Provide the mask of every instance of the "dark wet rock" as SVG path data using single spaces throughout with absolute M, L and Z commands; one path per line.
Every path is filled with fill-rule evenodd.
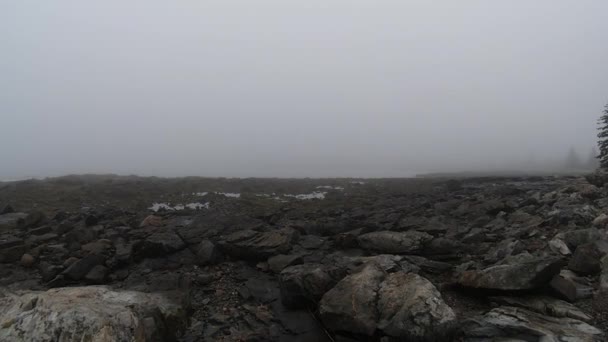
M 84 280 L 91 284 L 100 284 L 104 283 L 107 277 L 109 271 L 108 268 L 102 265 L 98 265 L 96 266 L 95 266 L 85 275 Z
M 297 243 L 305 249 L 311 249 L 313 250 L 321 248 L 324 244 L 325 243 L 325 239 L 317 236 L 311 235 L 301 235 Z
M 142 257 L 162 257 L 179 251 L 187 247 L 182 238 L 173 231 L 169 229 L 165 229 L 153 233 L 149 236 L 137 246 L 135 246 L 137 256 Z
M 65 269 L 61 266 L 51 264 L 43 261 L 39 263 L 38 268 L 39 271 L 42 278 L 42 281 L 46 283 L 50 281 Z
M 89 227 L 79 227 L 81 228 L 76 228 L 70 231 L 65 234 L 65 241 L 69 243 L 74 242 L 81 244 L 85 244 L 89 242 L 94 241 L 98 238 L 98 233 Z
M 450 307 L 444 303 L 439 292 L 428 280 L 416 274 L 400 272 L 386 273 L 377 265 L 370 263 L 361 272 L 348 276 L 341 281 L 331 290 L 324 295 L 320 303 L 319 312 L 324 323 L 330 330 L 355 333 L 372 337 L 378 329 L 382 335 L 409 340 L 432 341 L 449 339 L 455 328 L 456 316 Z
M 488 253 L 484 256 L 484 261 L 491 264 L 495 263 L 509 256 L 516 255 L 524 251 L 525 245 L 521 241 L 512 239 L 508 239 L 501 242 Z
M 417 256 L 405 256 L 405 260 L 417 266 L 425 272 L 435 274 L 443 274 L 449 272 L 453 269 L 453 265 L 445 262 L 430 260 L 423 257 Z
M 85 226 L 89 227 L 97 225 L 99 223 L 99 219 L 97 216 L 93 215 L 89 215 L 84 219 Z
M 171 225 L 174 225 L 182 238 L 189 246 L 196 245 L 203 240 L 208 239 L 215 241 L 213 238 L 223 235 L 228 235 L 232 233 L 247 230 L 254 230 L 264 226 L 262 221 L 241 215 L 233 215 L 214 214 L 210 215 L 198 216 L 191 222 L 170 222 Z
M 357 229 L 350 231 L 346 232 L 337 234 L 332 237 L 333 242 L 335 247 L 344 249 L 357 248 L 360 246 L 357 240 L 359 235 L 361 235 L 363 229 Z
M 203 266 L 208 265 L 212 265 L 218 263 L 222 258 L 221 252 L 217 246 L 212 242 L 208 240 L 202 240 L 198 245 L 195 252 L 196 256 L 196 263 Z
M 39 235 L 34 235 L 29 237 L 26 242 L 30 246 L 38 246 L 42 244 L 48 243 L 57 239 L 58 235 L 54 233 L 45 233 L 47 234 Z
M 42 224 L 46 221 L 46 216 L 40 211 L 33 211 L 28 214 L 19 225 L 21 227 L 19 228 L 24 228 L 24 229 L 37 227 Z
M 0 232 L 7 231 L 11 231 L 16 229 L 23 224 L 25 218 L 29 215 L 25 213 L 8 213 L 6 214 L 0 215 Z
M 73 280 L 79 280 L 84 278 L 95 266 L 103 264 L 105 260 L 102 256 L 92 254 L 76 261 L 69 266 L 62 274 L 67 278 Z
M 580 320 L 569 318 L 557 318 L 540 314 L 524 309 L 506 306 L 494 309 L 481 317 L 468 319 L 461 323 L 461 327 L 465 336 L 463 340 L 467 342 L 498 341 L 566 341 L 597 342 L 604 341 L 602 331 Z
M 400 232 L 388 231 L 381 231 L 364 234 L 359 236 L 358 241 L 361 248 L 382 253 L 405 254 L 415 254 L 420 253 L 423 249 L 425 244 L 432 240 L 433 237 L 429 234 L 415 231 Z
M 0 240 L 0 263 L 13 263 L 19 261 L 27 249 L 22 239 L 10 237 L 5 240 Z
M 24 253 L 20 260 L 20 264 L 24 267 L 29 268 L 34 266 L 36 261 L 36 259 L 31 255 L 26 253 L 25 255 Z
M 528 260 L 520 263 L 499 265 L 489 267 L 482 270 L 474 270 L 462 272 L 457 282 L 460 285 L 464 287 L 475 288 L 501 290 L 529 290 L 542 287 L 548 284 L 556 274 L 558 274 L 564 263 L 561 258 L 540 258 L 542 259 Z
M 82 245 L 81 248 L 85 253 L 90 254 L 109 256 L 113 254 L 112 251 L 114 247 L 111 241 L 106 239 L 100 239 L 100 240 Z
M 454 239 L 444 238 L 435 238 L 425 245 L 424 249 L 423 254 L 428 256 L 433 255 L 456 255 L 460 253 L 463 249 L 463 245 L 458 241 Z
M 592 318 L 577 307 L 567 302 L 547 296 L 541 296 L 527 295 L 529 296 L 508 297 L 504 296 L 494 297 L 490 297 L 491 301 L 500 305 L 506 306 L 523 308 L 540 314 L 560 318 L 566 317 L 583 321 L 588 323 L 592 321 Z
M 10 204 L 6 204 L 8 205 L 0 206 L 0 215 L 8 214 L 10 213 L 14 213 L 15 211 L 11 205 Z
M 218 244 L 225 253 L 233 257 L 240 259 L 264 260 L 273 255 L 284 254 L 290 251 L 294 243 L 296 243 L 299 237 L 299 232 L 290 228 L 285 228 L 263 232 L 248 230 L 240 231 L 224 237 Z
M 41 227 L 29 230 L 28 233 L 32 235 L 41 235 L 53 232 L 53 230 L 51 226 L 46 225 Z
M 327 266 L 319 264 L 304 264 L 285 268 L 280 274 L 280 289 L 282 304 L 289 308 L 305 308 L 311 306 L 315 306 L 322 296 L 340 281 L 346 274 L 346 270 L 331 266 Z
M 280 273 L 284 269 L 289 266 L 295 265 L 303 263 L 302 255 L 298 254 L 288 255 L 281 254 L 274 256 L 270 257 L 267 262 L 270 270 L 275 273 Z
M 563 270 L 551 280 L 550 285 L 557 295 L 562 298 L 571 302 L 575 302 L 578 300 L 592 297 L 594 289 L 586 283 L 585 279 L 579 277 L 571 271 Z
M 139 226 L 141 227 L 145 227 L 149 226 L 154 227 L 158 227 L 162 226 L 163 222 L 162 217 L 154 215 L 149 215 L 141 222 Z
M 586 229 L 582 229 L 569 231 L 558 234 L 554 237 L 563 241 L 564 241 L 571 250 L 575 250 L 578 246 L 596 241 L 602 239 L 602 235 L 597 228 L 590 228 Z
M 578 246 L 575 251 L 568 265 L 569 269 L 582 275 L 593 275 L 599 273 L 601 270 L 601 259 L 608 254 L 608 241 L 596 241 L 594 242 Z

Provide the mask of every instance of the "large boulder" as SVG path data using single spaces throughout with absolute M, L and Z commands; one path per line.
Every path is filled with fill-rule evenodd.
M 334 287 L 346 274 L 346 270 L 333 266 L 327 266 L 319 264 L 303 264 L 285 268 L 280 274 L 279 284 L 280 286 L 281 300 L 284 306 L 291 308 L 304 308 L 308 306 L 315 306 L 325 293 Z
M 569 318 L 560 318 L 548 316 L 520 308 L 506 306 L 493 309 L 482 317 L 468 319 L 460 324 L 464 335 L 463 341 L 468 342 L 497 341 L 562 341 L 595 342 L 605 341 L 602 331 L 580 320 Z
M 212 242 L 208 240 L 202 240 L 197 246 L 195 251 L 196 259 L 196 263 L 202 266 L 211 265 L 218 263 L 222 257 L 221 253 L 218 247 Z
M 147 237 L 140 245 L 136 246 L 136 254 L 141 257 L 162 257 L 177 252 L 186 248 L 186 245 L 182 239 L 172 229 L 167 229 L 165 230 L 161 230 L 154 233 Z
M 27 249 L 25 243 L 22 239 L 12 236 L 6 236 L 4 237 L 0 237 L 0 263 L 13 263 L 19 261 Z
M 131 291 L 114 291 L 108 288 L 99 286 L 90 286 L 86 287 L 58 288 L 44 292 L 14 293 L 0 290 L 0 307 L 4 308 L 0 314 L 0 341 L 36 341 L 40 342 L 63 341 L 90 341 L 94 342 L 117 341 L 156 341 L 175 340 L 178 330 L 183 329 L 187 321 L 186 309 L 179 301 L 173 300 L 161 294 L 153 294 Z
M 600 240 L 586 244 L 577 247 L 568 265 L 569 269 L 582 275 L 593 275 L 599 273 L 601 270 L 601 259 L 608 254 L 608 242 Z
M 426 243 L 430 242 L 433 238 L 433 236 L 426 233 L 415 231 L 398 232 L 390 231 L 380 231 L 360 235 L 358 238 L 359 245 L 364 249 L 389 254 L 416 254 L 422 251 Z
M 320 316 L 325 326 L 332 330 L 353 333 L 368 336 L 378 334 L 404 340 L 429 341 L 449 340 L 454 330 L 456 319 L 454 312 L 443 300 L 438 290 L 426 279 L 416 274 L 403 272 L 387 273 L 375 263 L 370 263 L 358 273 L 353 274 L 345 278 L 323 296 L 319 306 Z
M 6 214 L 0 215 L 0 232 L 13 230 L 21 226 L 26 218 L 29 216 L 25 213 L 8 213 Z
M 529 290 L 539 288 L 547 285 L 560 270 L 564 263 L 561 258 L 544 258 L 528 260 L 522 262 L 492 266 L 481 270 L 475 270 L 465 271 L 461 273 L 457 283 L 463 287 L 474 288 L 500 290 Z
M 296 243 L 299 237 L 299 233 L 296 230 L 289 228 L 280 229 L 262 232 L 253 230 L 245 230 L 234 233 L 224 237 L 219 243 L 220 248 L 227 254 L 238 259 L 242 259 L 265 260 L 273 255 L 284 254 L 290 251 L 294 243 Z

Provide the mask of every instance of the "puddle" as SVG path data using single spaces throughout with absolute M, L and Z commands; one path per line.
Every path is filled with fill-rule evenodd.
M 295 198 L 299 200 L 304 200 L 321 199 L 325 199 L 325 194 L 326 196 L 327 192 L 316 192 L 316 191 L 309 194 L 297 194 L 299 195 L 287 194 L 286 194 L 282 196 L 288 197 Z
M 239 193 L 231 193 L 219 192 L 215 192 L 216 194 L 226 196 L 224 197 L 235 198 L 240 198 L 241 196 L 241 194 Z
M 193 202 L 194 203 L 182 204 L 178 204 L 174 206 L 172 206 L 167 203 L 153 203 L 152 207 L 147 208 L 155 212 L 156 212 L 162 209 L 172 211 L 176 210 L 193 209 L 197 210 L 202 209 L 209 209 L 210 202 L 203 203 Z
M 340 190 L 340 191 L 344 190 L 344 187 L 336 186 L 330 186 L 324 185 L 326 186 L 318 186 L 315 188 L 320 189 L 336 190 Z

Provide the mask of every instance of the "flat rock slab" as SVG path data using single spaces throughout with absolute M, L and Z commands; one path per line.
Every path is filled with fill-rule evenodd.
M 223 238 L 219 243 L 220 248 L 227 254 L 235 258 L 244 259 L 264 260 L 269 257 L 280 254 L 285 254 L 290 251 L 293 245 L 299 239 L 299 234 L 296 230 L 288 228 L 274 230 L 261 232 L 253 230 L 244 230 L 229 235 Z
M 605 341 L 602 331 L 580 320 L 569 318 L 558 318 L 540 314 L 520 308 L 506 306 L 492 310 L 483 316 L 478 318 L 469 319 L 461 323 L 465 337 L 463 341 L 468 342 L 495 341 L 548 341 L 554 342 L 562 341 L 595 342 Z
M 471 288 L 476 288 L 498 290 L 529 290 L 538 288 L 547 285 L 560 270 L 564 263 L 561 258 L 544 258 L 517 263 L 493 266 L 482 270 L 463 271 L 457 282 L 460 286 Z
M 142 341 L 173 340 L 178 329 L 183 328 L 187 321 L 186 310 L 182 305 L 161 294 L 152 294 L 133 291 L 114 291 L 104 286 L 91 286 L 87 287 L 57 288 L 42 292 L 16 293 L 0 290 L 0 341 L 37 341 L 41 342 L 62 341 L 93 341 L 97 342 L 114 341 Z
M 425 244 L 431 241 L 433 238 L 430 234 L 414 231 L 401 232 L 387 231 L 379 231 L 360 235 L 358 238 L 358 242 L 361 248 L 378 252 L 390 254 L 415 254 L 421 252 Z

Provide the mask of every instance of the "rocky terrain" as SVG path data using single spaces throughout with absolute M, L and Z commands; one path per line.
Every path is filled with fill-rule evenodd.
M 499 341 L 607 341 L 608 324 L 608 189 L 603 187 L 605 176 L 579 177 L 546 177 L 364 180 L 356 179 L 217 179 L 195 178 L 168 179 L 107 176 L 75 176 L 0 184 L 0 341 Z

